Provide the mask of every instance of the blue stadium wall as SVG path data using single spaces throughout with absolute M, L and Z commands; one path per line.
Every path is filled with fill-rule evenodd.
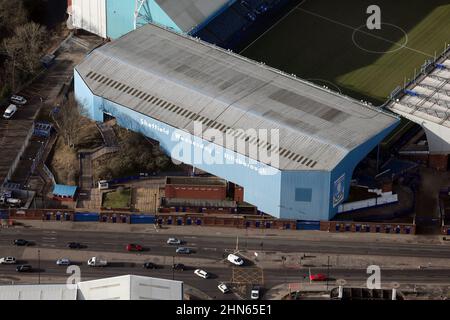
M 247 165 L 251 160 L 244 156 L 215 145 L 216 150 L 240 160 L 239 164 L 218 164 L 194 163 L 195 167 L 235 183 L 244 187 L 244 200 L 258 207 L 259 210 L 278 218 L 310 221 L 329 220 L 337 213 L 337 207 L 348 197 L 350 182 L 354 168 L 379 142 L 395 128 L 396 123 L 354 150 L 332 171 L 311 170 L 305 171 L 280 171 L 257 161 L 251 168 Z M 174 159 L 192 165 L 192 155 L 199 150 L 199 145 L 211 146 L 211 143 L 184 132 L 182 140 L 175 139 L 174 135 L 181 132 L 173 127 L 140 113 L 93 94 L 76 70 L 74 77 L 76 99 L 83 107 L 91 119 L 103 123 L 104 113 L 108 113 L 116 118 L 119 125 L 159 141 L 162 149 Z M 181 147 L 191 155 L 180 153 L 172 154 L 172 150 Z M 271 170 L 273 174 L 269 175 L 261 175 L 258 170 Z M 192 142 L 196 143 L 195 147 Z
M 135 0 L 106 0 L 106 14 L 107 38 L 116 39 L 129 32 L 134 29 L 134 22 Z M 183 33 L 184 32 L 171 18 L 154 0 L 148 0 L 146 5 L 141 9 L 141 13 L 151 17 L 153 23 L 167 27 L 177 32 Z M 230 5 L 237 0 L 231 0 L 226 5 L 193 29 L 194 32 L 200 29 L 215 17 L 227 9 Z M 147 23 L 145 21 L 138 21 L 138 25 Z

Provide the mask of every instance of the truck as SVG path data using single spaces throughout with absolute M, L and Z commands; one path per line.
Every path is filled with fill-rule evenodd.
M 95 267 L 104 267 L 108 265 L 108 263 L 107 261 L 102 259 L 98 257 L 91 257 L 88 261 L 88 266 Z

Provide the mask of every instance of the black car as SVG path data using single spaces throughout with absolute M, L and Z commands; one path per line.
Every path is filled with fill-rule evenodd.
M 171 267 L 175 270 L 177 270 L 184 271 L 186 268 L 184 264 L 178 263 L 180 264 L 175 264 Z
M 28 272 L 32 271 L 32 266 L 30 265 L 20 265 L 16 267 L 16 271 L 19 272 Z
M 22 239 L 18 239 L 14 240 L 14 245 L 21 246 L 25 246 L 29 245 L 29 241 Z
M 71 242 L 67 244 L 67 247 L 71 249 L 80 249 L 84 247 L 79 243 L 75 242 Z
M 156 269 L 157 267 L 154 263 L 150 262 L 147 262 L 143 264 L 143 267 L 146 269 Z

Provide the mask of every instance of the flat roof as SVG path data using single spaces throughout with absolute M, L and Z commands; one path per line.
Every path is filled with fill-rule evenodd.
M 225 132 L 229 129 L 278 129 L 280 137 L 279 150 L 264 139 L 235 134 L 244 143 L 280 152 L 279 170 L 331 170 L 353 149 L 366 142 L 380 132 L 399 121 L 396 116 L 290 75 L 189 36 L 179 34 L 158 26 L 149 24 L 93 51 L 76 69 L 91 91 L 97 95 L 194 135 L 194 121 L 202 121 L 203 129 L 212 128 Z M 251 157 L 247 149 L 245 155 Z
M 74 197 L 77 189 L 77 186 L 72 186 L 56 184 L 54 187 L 54 188 L 52 193 L 57 196 L 63 196 L 70 197 Z
M 189 32 L 196 27 L 201 24 L 217 12 L 228 3 L 231 1 L 229 0 L 185 0 L 181 1 L 177 0 L 154 0 L 175 23 L 179 28 L 185 32 Z

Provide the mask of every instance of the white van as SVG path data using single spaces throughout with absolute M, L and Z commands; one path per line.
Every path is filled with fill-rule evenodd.
M 241 266 L 245 263 L 244 262 L 242 258 L 234 254 L 229 254 L 227 258 L 227 260 L 235 265 L 240 266 Z
M 6 110 L 5 111 L 3 116 L 5 119 L 9 119 L 14 115 L 17 110 L 17 106 L 13 104 L 10 104 Z
M 109 189 L 109 184 L 107 180 L 102 180 L 98 181 L 98 186 L 99 190 L 102 190 Z

